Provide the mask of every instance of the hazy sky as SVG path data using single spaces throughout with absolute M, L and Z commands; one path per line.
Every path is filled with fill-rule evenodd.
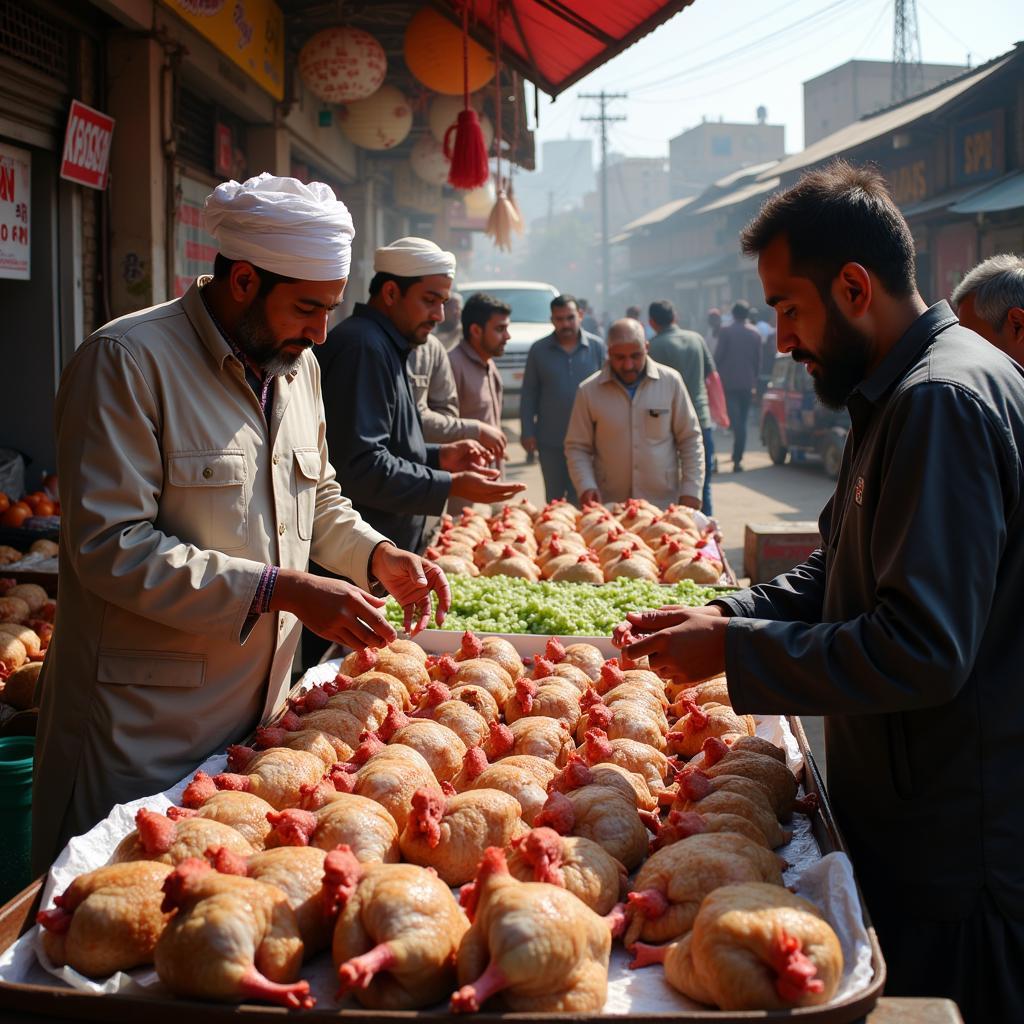
M 605 90 L 629 93 L 628 98 L 608 104 L 610 113 L 627 115 L 627 121 L 610 125 L 610 148 L 632 155 L 668 155 L 668 139 L 705 118 L 754 122 L 758 105 L 767 107 L 769 122 L 786 124 L 786 152 L 796 152 L 803 147 L 802 82 L 854 58 L 891 60 L 893 33 L 893 0 L 695 0 L 694 4 L 553 101 L 541 94 L 538 142 L 569 137 L 597 137 L 597 125 L 579 118 L 597 113 L 597 102 L 580 99 L 577 93 Z M 1008 50 L 1024 37 L 1024 0 L 917 0 L 917 16 L 923 61 L 930 63 L 965 64 L 976 66 Z

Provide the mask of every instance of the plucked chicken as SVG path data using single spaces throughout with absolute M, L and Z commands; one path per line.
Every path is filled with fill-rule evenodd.
M 213 789 L 212 795 L 196 808 L 170 806 L 165 813 L 175 823 L 186 818 L 199 817 L 216 821 L 231 827 L 241 834 L 256 851 L 264 849 L 267 836 L 273 827 L 267 819 L 267 814 L 274 811 L 273 807 L 263 799 L 252 794 L 227 790 L 221 791 Z
M 504 736 L 504 729 L 511 738 L 512 746 L 503 754 L 498 752 L 492 753 L 488 748 L 488 755 L 494 760 L 510 754 L 521 755 L 533 755 L 550 761 L 558 767 L 564 766 L 575 749 L 570 731 L 565 724 L 555 719 L 537 716 L 530 716 L 516 721 L 508 726 L 498 727 Z M 493 741 L 497 731 L 492 727 L 492 748 L 500 751 L 500 746 Z
M 469 630 L 463 634 L 461 647 L 455 658 L 459 662 L 475 659 L 482 659 L 496 662 L 507 672 L 513 682 L 523 674 L 523 662 L 514 646 L 508 641 L 498 637 L 479 638 Z
M 488 721 L 466 701 L 452 698 L 451 692 L 445 684 L 433 681 L 423 693 L 419 707 L 410 717 L 428 719 L 447 727 L 457 734 L 467 748 L 482 745 L 488 735 Z
M 585 692 L 591 685 L 592 681 L 585 671 L 577 666 L 568 662 L 556 663 L 540 655 L 534 661 L 531 677 L 536 683 L 554 677 L 570 683 L 581 693 Z
M 246 774 L 222 773 L 211 778 L 200 771 L 185 790 L 182 802 L 187 807 L 197 807 L 217 789 L 252 793 L 267 801 L 277 810 L 298 804 L 302 785 L 314 784 L 323 776 L 324 762 L 315 755 L 305 751 L 276 747 L 260 752 L 244 747 L 231 747 L 228 754 Z
M 449 655 L 445 655 L 438 661 L 437 670 L 442 680 L 451 689 L 464 685 L 474 685 L 486 690 L 493 696 L 499 707 L 514 693 L 513 678 L 504 667 L 490 659 L 483 658 L 467 659 L 459 662 Z
M 485 688 L 471 684 L 461 684 L 450 687 L 451 699 L 461 701 L 477 712 L 489 724 L 498 722 L 500 718 L 500 711 L 498 703 L 494 696 Z
M 588 702 L 587 711 L 579 719 L 575 730 L 578 737 L 583 740 L 590 729 L 601 729 L 610 740 L 629 739 L 646 744 L 660 751 L 666 750 L 666 734 L 668 727 L 661 709 L 656 713 L 647 705 L 639 701 L 624 699 L 617 700 L 610 706 L 599 699 L 593 703 Z
M 546 787 L 558 770 L 550 761 L 528 755 L 510 756 L 490 765 L 483 750 L 478 747 L 467 751 L 462 769 L 452 783 L 458 792 L 476 789 L 494 789 L 502 791 L 515 798 L 520 805 L 523 820 L 530 825 L 543 808 L 548 796 Z
M 684 700 L 681 714 L 667 737 L 668 747 L 672 752 L 689 758 L 701 751 L 705 740 L 712 736 L 716 738 L 730 736 L 753 735 L 755 730 L 754 718 L 749 715 L 739 716 L 728 706 L 709 702 L 701 706 Z
M 235 828 L 206 817 L 184 818 L 178 821 L 142 807 L 135 816 L 136 828 L 122 839 L 114 850 L 109 863 L 116 864 L 132 861 L 152 861 L 175 865 L 191 857 L 201 857 L 208 846 L 224 846 L 246 857 L 257 851 Z
M 338 761 L 348 761 L 355 749 L 338 737 L 319 729 L 302 729 L 292 732 L 280 727 L 261 727 L 256 730 L 256 744 L 258 748 L 284 747 L 309 752 L 320 758 L 328 766 Z
M 673 809 L 659 830 L 652 846 L 652 850 L 657 850 L 697 834 L 712 833 L 736 833 L 742 835 L 766 849 L 772 848 L 763 831 L 751 820 L 732 813 L 702 813 Z
M 638 866 L 647 854 L 650 841 L 647 830 L 634 803 L 617 790 L 602 785 L 588 785 L 565 793 L 551 792 L 542 812 L 535 818 L 534 827 L 548 827 L 562 835 L 576 835 L 590 839 L 599 845 L 631 871 Z
M 369 648 L 349 654 L 341 663 L 338 674 L 354 677 L 358 677 L 372 670 L 389 674 L 399 679 L 405 686 L 411 698 L 415 700 L 420 692 L 430 681 L 425 666 L 425 657 L 422 651 L 414 651 L 404 647 L 397 650 L 386 648 L 379 650 Z
M 392 706 L 377 733 L 387 743 L 401 744 L 418 751 L 427 762 L 438 782 L 450 782 L 461 769 L 466 747 L 457 733 L 438 722 L 427 719 L 409 718 Z
M 548 787 L 549 792 L 565 792 L 591 785 L 602 785 L 616 790 L 628 800 L 632 801 L 639 811 L 654 812 L 660 807 L 658 799 L 643 776 L 610 762 L 603 762 L 589 767 L 582 754 L 576 751 L 558 774 L 553 778 Z
M 643 776 L 650 786 L 660 789 L 669 770 L 669 762 L 665 755 L 648 744 L 629 739 L 621 739 L 609 740 L 602 729 L 591 729 L 585 735 L 584 753 L 588 764 L 592 766 L 604 762 L 611 762 Z
M 573 684 L 556 676 L 551 676 L 537 681 L 524 677 L 516 681 L 514 695 L 504 704 L 505 722 L 510 724 L 523 717 L 536 716 L 552 718 L 564 723 L 570 731 L 574 731 L 581 715 L 579 690 Z
M 715 760 L 711 753 L 716 749 L 711 743 L 704 747 L 704 773 L 713 779 L 721 775 L 743 776 L 762 786 L 768 794 L 771 805 L 777 817 L 787 821 L 797 804 L 796 800 L 798 785 L 795 777 L 787 765 L 776 758 L 750 750 L 728 750 L 720 760 Z
M 388 811 L 376 801 L 349 793 L 338 792 L 316 811 L 292 808 L 273 813 L 269 819 L 274 829 L 267 838 L 267 849 L 285 846 L 314 846 L 323 850 L 331 850 L 340 843 L 348 845 L 359 859 L 366 862 L 395 862 L 400 859 L 397 825 Z
M 731 706 L 731 700 L 728 693 L 726 677 L 722 675 L 708 680 L 694 686 L 670 683 L 666 684 L 666 692 L 675 703 L 673 712 L 677 715 L 682 713 L 683 705 L 688 701 L 701 706 L 707 703 L 713 703 Z

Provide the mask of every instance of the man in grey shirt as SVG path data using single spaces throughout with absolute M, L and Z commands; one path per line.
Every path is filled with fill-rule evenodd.
M 520 401 L 521 443 L 526 452 L 538 451 L 548 502 L 563 497 L 576 505 L 577 497 L 569 473 L 564 452 L 564 442 L 577 389 L 580 383 L 603 366 L 606 354 L 604 342 L 581 328 L 579 312 L 575 298 L 569 295 L 559 295 L 551 301 L 551 318 L 555 329 L 553 333 L 539 340 L 530 348 L 525 369 Z
M 648 310 L 650 327 L 656 332 L 650 343 L 649 355 L 657 362 L 675 369 L 682 377 L 697 415 L 702 434 L 705 466 L 701 511 L 706 515 L 712 515 L 711 486 L 711 470 L 714 455 L 713 428 L 705 380 L 715 369 L 715 364 L 701 334 L 678 327 L 674 307 L 666 300 L 651 302 Z

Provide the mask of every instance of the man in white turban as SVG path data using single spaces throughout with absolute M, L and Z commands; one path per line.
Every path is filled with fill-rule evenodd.
M 498 479 L 498 471 L 488 467 L 493 457 L 475 440 L 467 439 L 445 444 L 426 444 L 405 366 L 411 351 L 424 343 L 443 316 L 443 307 L 451 291 L 456 258 L 429 240 L 408 236 L 376 250 L 368 303 L 356 305 L 351 316 L 331 331 L 326 345 L 316 353 L 322 367 L 328 438 L 340 483 L 366 521 L 410 550 L 422 550 L 427 538 L 423 537 L 425 517 L 440 515 L 450 495 L 488 504 L 507 499 L 525 487 Z
M 87 831 L 117 804 L 166 789 L 274 715 L 283 706 L 302 622 L 326 638 L 359 648 L 387 644 L 397 636 L 369 589 L 389 591 L 406 610 L 406 628 L 423 626 L 435 591 L 441 619 L 451 599 L 443 573 L 365 523 L 342 493 L 329 460 L 318 364 L 308 350 L 326 340 L 328 314 L 340 303 L 347 279 L 353 228 L 347 209 L 326 185 L 264 175 L 219 186 L 206 202 L 206 227 L 219 243 L 213 277 L 200 277 L 180 299 L 118 319 L 100 329 L 79 348 L 64 370 L 56 403 L 62 530 L 61 619 L 43 670 L 35 772 L 33 854 L 35 870 L 44 870 L 69 837 Z M 326 579 L 307 572 L 310 556 L 341 578 Z

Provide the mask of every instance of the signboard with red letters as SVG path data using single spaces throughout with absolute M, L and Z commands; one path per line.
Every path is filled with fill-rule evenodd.
M 109 157 L 114 125 L 114 119 L 74 99 L 71 106 L 66 131 L 60 177 L 94 189 L 105 190 L 107 185 Z
M 30 280 L 30 210 L 31 152 L 0 143 L 0 278 Z

